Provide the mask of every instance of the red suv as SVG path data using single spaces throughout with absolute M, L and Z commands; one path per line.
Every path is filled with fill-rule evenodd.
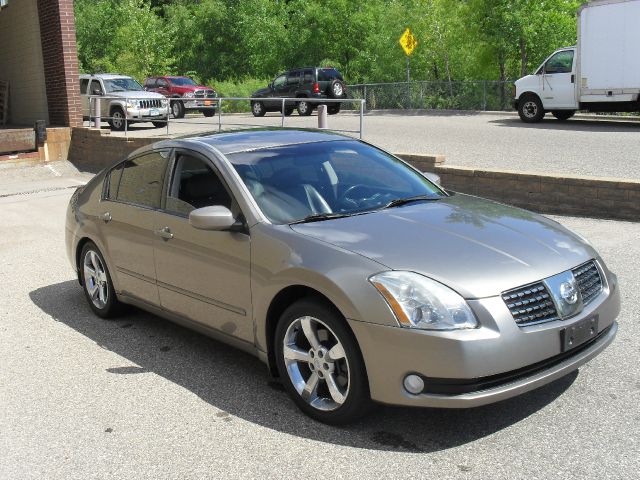
M 171 113 L 174 118 L 183 118 L 187 110 L 197 110 L 203 113 L 204 117 L 212 117 L 215 113 L 217 93 L 212 87 L 198 85 L 194 80 L 189 77 L 179 76 L 158 76 L 145 78 L 144 87 L 145 90 L 159 93 L 171 99 Z M 173 100 L 181 98 L 185 100 Z

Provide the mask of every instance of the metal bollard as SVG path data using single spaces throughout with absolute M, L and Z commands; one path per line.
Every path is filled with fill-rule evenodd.
M 322 104 L 318 106 L 318 128 L 321 129 L 327 129 L 328 127 L 327 114 L 327 105 Z
M 99 129 L 101 128 L 101 110 L 100 99 L 99 97 L 95 97 L 93 98 L 94 102 L 93 101 L 94 109 L 94 128 Z

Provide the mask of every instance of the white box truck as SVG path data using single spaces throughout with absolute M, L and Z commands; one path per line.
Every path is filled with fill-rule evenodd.
M 534 74 L 523 77 L 515 83 L 514 106 L 523 121 L 529 123 L 540 122 L 547 112 L 551 112 L 558 120 L 567 120 L 578 110 L 597 112 L 640 112 L 640 0 L 600 0 L 591 2 L 580 7 L 577 14 L 578 38 L 577 46 L 559 49 L 546 59 Z

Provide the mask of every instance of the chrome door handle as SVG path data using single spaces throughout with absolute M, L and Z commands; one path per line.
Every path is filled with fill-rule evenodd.
M 169 227 L 164 227 L 162 228 L 154 231 L 155 234 L 160 237 L 164 239 L 172 239 L 174 235 L 170 231 Z
M 98 217 L 105 222 L 107 222 L 111 221 L 112 217 L 110 213 L 109 212 L 105 212 Z

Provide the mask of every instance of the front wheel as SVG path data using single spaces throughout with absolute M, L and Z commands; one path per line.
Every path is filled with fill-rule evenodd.
M 252 110 L 252 114 L 256 117 L 262 117 L 266 114 L 266 110 L 263 103 L 259 101 L 254 101 L 256 102 L 252 102 L 251 106 Z
M 126 124 L 126 118 L 123 110 L 119 107 L 114 109 L 111 113 L 111 118 L 108 122 L 112 129 L 116 131 L 121 131 L 125 130 Z
M 340 104 L 336 104 L 332 105 L 329 105 L 327 109 L 327 113 L 330 115 L 334 115 L 340 112 Z
M 275 337 L 275 354 L 279 374 L 287 391 L 299 408 L 310 417 L 322 422 L 335 425 L 350 423 L 368 412 L 371 404 L 366 372 L 359 348 L 343 317 L 327 304 L 311 299 L 303 299 L 290 306 L 283 314 L 277 326 Z
M 302 116 L 307 116 L 311 115 L 312 111 L 312 107 L 310 103 L 308 101 L 302 100 L 297 103 L 297 110 L 299 115 Z
M 201 110 L 201 112 L 204 116 L 205 117 L 209 118 L 214 116 L 215 115 L 215 111 L 214 109 L 211 109 L 207 110 Z
M 152 124 L 153 124 L 155 128 L 162 128 L 167 126 L 167 122 L 165 121 L 153 121 Z
M 575 111 L 573 110 L 559 110 L 555 111 L 552 111 L 552 115 L 558 120 L 561 121 L 565 121 L 572 117 L 575 113 Z
M 521 97 L 518 107 L 518 112 L 522 121 L 526 123 L 536 123 L 542 120 L 545 114 L 543 106 L 539 98 L 533 95 L 529 95 Z
M 117 299 L 111 277 L 102 254 L 93 242 L 87 242 L 82 249 L 80 257 L 82 263 L 80 267 L 81 278 L 86 298 L 91 309 L 99 316 L 103 318 L 111 318 L 116 316 L 122 312 L 123 308 L 123 304 Z

